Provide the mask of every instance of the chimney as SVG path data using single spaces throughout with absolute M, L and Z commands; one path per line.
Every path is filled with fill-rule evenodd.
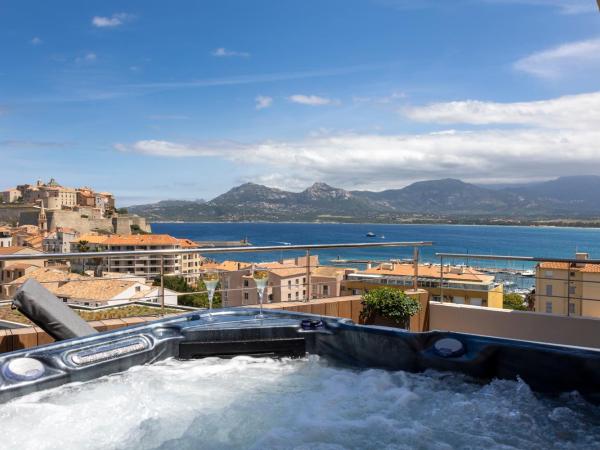
M 370 260 L 369 262 L 367 262 L 366 268 L 367 270 L 372 268 L 372 264 Z
M 576 252 L 576 260 L 581 261 L 585 261 L 589 259 L 589 254 L 585 252 Z M 576 263 L 575 267 L 584 267 L 585 265 L 585 263 Z

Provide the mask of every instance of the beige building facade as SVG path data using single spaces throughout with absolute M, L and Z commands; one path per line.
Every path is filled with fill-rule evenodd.
M 417 287 L 428 291 L 432 300 L 479 306 L 502 308 L 504 291 L 503 285 L 494 281 L 494 276 L 488 275 L 468 267 L 458 266 L 446 266 L 442 268 L 438 265 L 428 264 L 418 264 Z M 349 274 L 343 285 L 342 295 L 358 295 L 370 289 L 383 286 L 396 288 L 404 291 L 414 289 L 415 268 L 414 264 L 389 262 L 375 267 Z M 442 289 L 440 286 L 441 278 L 443 279 Z M 443 290 L 443 300 L 441 297 Z
M 579 262 L 573 264 L 556 262 L 544 262 L 539 264 L 536 269 L 536 284 L 535 311 L 543 313 L 578 316 L 600 317 L 600 264 L 590 264 L 585 262 L 590 256 L 586 253 L 577 253 L 576 258 Z

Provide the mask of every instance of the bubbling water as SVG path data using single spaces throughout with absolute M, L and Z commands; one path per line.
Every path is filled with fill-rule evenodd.
M 357 370 L 335 366 L 315 356 L 297 360 L 239 357 L 227 360 L 214 358 L 192 361 L 167 360 L 157 364 L 139 367 L 87 383 L 77 383 L 30 395 L 0 406 L 0 421 L 4 430 L 0 448 L 71 449 L 195 449 L 199 448 L 222 449 L 253 448 L 337 449 L 348 448 L 373 449 L 445 449 L 468 448 L 506 449 L 543 448 L 600 448 L 600 408 L 587 403 L 574 393 L 553 400 L 535 395 L 523 382 L 496 381 L 483 385 L 456 374 L 432 372 L 417 374 L 379 370 Z

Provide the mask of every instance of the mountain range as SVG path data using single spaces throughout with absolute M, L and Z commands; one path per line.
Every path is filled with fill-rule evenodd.
M 321 183 L 316 183 L 301 192 L 292 192 L 246 182 L 209 201 L 166 200 L 151 204 L 131 206 L 128 211 L 144 216 L 152 221 L 301 221 L 366 222 L 455 221 L 469 223 L 496 221 L 569 220 L 586 220 L 600 218 L 600 176 L 578 176 L 574 177 L 561 177 L 550 181 L 501 187 L 489 187 L 467 183 L 456 179 L 447 179 L 416 182 L 400 189 L 392 189 L 379 192 L 365 191 L 349 191 Z

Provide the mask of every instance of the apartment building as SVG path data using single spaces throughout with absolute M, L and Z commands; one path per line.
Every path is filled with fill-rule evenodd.
M 544 313 L 566 315 L 600 317 L 600 264 L 585 263 L 589 258 L 588 253 L 577 253 L 575 258 L 581 262 L 574 263 L 544 262 L 537 265 L 536 272 L 536 286 L 535 311 Z
M 5 247 L 11 247 L 13 244 L 13 239 L 11 231 L 8 227 L 0 227 L 0 248 Z
M 276 262 L 259 263 L 254 265 L 269 270 L 269 276 L 263 299 L 265 303 L 275 303 L 289 301 L 304 301 L 311 299 L 339 296 L 341 292 L 341 283 L 349 269 L 324 266 L 319 266 L 318 256 L 311 256 L 309 266 L 305 257 L 286 259 Z M 212 269 L 220 272 L 223 305 L 228 307 L 257 304 L 259 300 L 255 282 L 252 277 L 253 263 L 234 261 L 226 261 L 221 263 L 206 263 L 202 265 L 201 270 Z
M 440 274 L 443 278 L 443 301 L 469 305 L 502 308 L 503 304 L 503 285 L 494 281 L 494 277 L 464 266 L 444 266 L 442 274 L 440 265 L 424 264 L 418 264 L 418 287 L 427 290 L 430 294 L 432 300 L 441 301 Z M 375 287 L 386 286 L 406 290 L 414 289 L 414 264 L 389 262 L 366 270 L 348 274 L 344 282 L 342 295 L 357 295 Z
M 21 185 L 16 188 L 22 192 L 23 203 L 36 204 L 42 204 L 46 209 L 55 210 L 65 207 L 70 208 L 77 206 L 77 194 L 75 189 L 61 186 L 53 177 L 48 183 L 44 183 L 40 180 L 34 185 Z
M 21 199 L 22 195 L 21 191 L 16 188 L 9 188 L 2 192 L 2 202 L 5 203 L 14 203 Z
M 77 242 L 80 234 L 74 229 L 66 227 L 60 227 L 50 233 L 42 239 L 42 250 L 47 253 L 69 253 L 71 250 L 72 243 Z
M 200 269 L 202 264 L 205 259 L 199 252 L 192 252 L 190 253 L 181 254 L 181 272 L 186 282 L 192 286 L 196 286 L 200 276 Z M 179 239 L 179 242 L 182 249 L 190 249 L 199 248 L 197 243 L 188 239 Z
M 103 269 L 112 272 L 132 274 L 150 279 L 154 279 L 161 274 L 161 264 L 164 269 L 164 276 L 182 276 L 192 284 L 196 282 L 199 276 L 196 263 L 200 263 L 203 259 L 200 254 L 195 252 L 185 255 L 180 254 L 172 255 L 144 255 L 122 256 L 106 258 L 93 258 L 85 261 L 85 267 L 89 269 L 101 264 Z M 105 250 L 110 251 L 174 250 L 189 248 L 194 242 L 187 240 L 182 240 L 169 235 L 155 234 L 127 235 L 102 235 L 84 234 L 75 242 L 71 243 L 71 249 L 76 252 Z M 84 260 L 76 260 L 73 265 L 80 271 L 84 266 Z M 182 256 L 186 256 L 185 263 Z
M 53 177 L 47 184 L 39 180 L 34 185 L 26 184 L 20 185 L 15 188 L 6 189 L 2 194 L 2 201 L 5 203 L 12 203 L 20 201 L 25 204 L 33 205 L 38 204 L 49 210 L 54 210 L 87 208 L 96 210 L 101 217 L 104 217 L 106 211 L 111 211 L 115 209 L 115 200 L 113 195 L 108 192 L 96 192 L 88 187 L 77 188 L 77 189 L 61 186 Z
M 47 261 L 43 258 L 43 254 L 40 252 L 30 248 L 18 246 L 13 246 L 9 247 L 0 247 L 0 255 L 41 255 L 40 259 L 31 260 L 27 259 L 22 260 L 18 259 L 7 261 L 0 260 L 0 284 L 4 290 L 4 286 L 12 281 L 21 277 L 28 273 L 45 266 Z

